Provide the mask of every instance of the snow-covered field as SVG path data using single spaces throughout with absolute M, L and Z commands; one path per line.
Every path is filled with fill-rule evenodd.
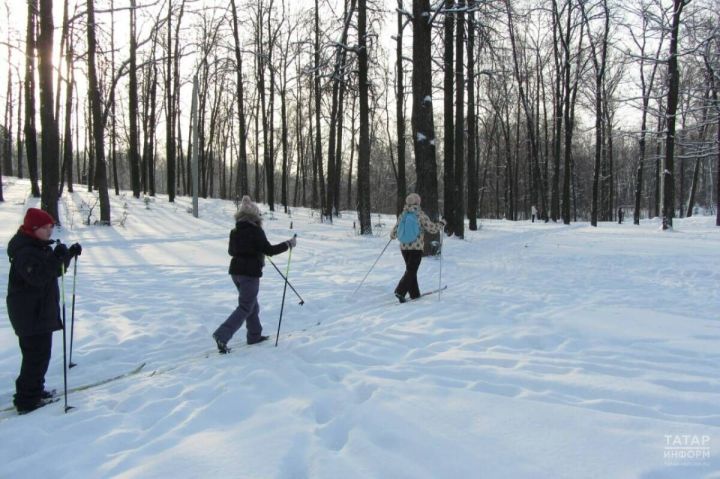
M 210 334 L 232 310 L 238 298 L 228 274 L 227 238 L 235 208 L 232 202 L 201 199 L 199 220 L 188 214 L 189 198 L 170 205 L 162 195 L 147 204 L 130 196 L 112 197 L 114 220 L 128 213 L 123 226 L 89 227 L 82 224 L 82 203 L 90 198 L 83 188 L 61 200 L 65 228 L 54 236 L 84 245 L 77 272 L 77 300 L 73 360 L 79 365 L 68 372 L 69 387 L 78 387 L 146 365 L 135 375 L 68 395 L 73 409 L 64 415 L 62 401 L 21 417 L 4 411 L 0 417 L 0 478 L 209 478 L 720 478 L 720 232 L 711 216 L 677 220 L 675 232 L 661 232 L 656 221 L 598 226 L 488 221 L 464 240 L 445 239 L 442 279 L 448 290 L 402 306 L 393 302 L 392 291 L 404 268 L 396 244 L 391 244 L 357 294 L 352 293 L 387 242 L 394 217 L 373 215 L 375 238 L 355 235 L 351 212 L 332 225 L 321 224 L 309 209 L 293 209 L 291 218 L 279 211 L 264 222 L 270 241 L 277 242 L 299 234 L 288 277 L 305 301 L 304 307 L 288 288 L 279 345 L 244 346 L 244 329 L 233 338 L 231 355 L 217 355 Z M 36 206 L 27 181 L 4 177 L 5 202 L 0 204 L 0 291 L 7 288 L 6 246 L 28 206 Z M 0 406 L 10 406 L 19 363 L 17 342 L 3 306 L 0 310 Z M 261 319 L 267 333 L 276 333 L 284 282 L 269 263 L 260 287 Z M 46 387 L 62 390 L 62 335 L 57 333 Z M 419 278 L 423 291 L 438 287 L 441 262 L 435 258 L 422 260 Z M 281 270 L 287 268 L 287 254 L 272 258 Z M 69 303 L 73 274 L 65 279 Z

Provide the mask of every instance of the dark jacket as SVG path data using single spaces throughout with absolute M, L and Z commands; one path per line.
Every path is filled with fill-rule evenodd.
M 268 241 L 264 232 L 260 226 L 248 221 L 238 221 L 235 228 L 230 232 L 228 252 L 232 258 L 229 269 L 229 273 L 233 275 L 241 275 L 255 277 L 261 277 L 264 264 L 264 255 L 271 256 L 285 252 L 288 248 L 287 242 L 283 242 L 272 246 Z
M 57 278 L 62 274 L 61 267 L 63 261 L 55 256 L 51 247 L 52 242 L 41 240 L 19 232 L 9 242 L 7 253 L 11 264 L 9 272 L 8 291 L 6 302 L 9 318 L 17 336 L 28 336 L 46 333 L 62 329 L 59 304 L 60 296 Z M 69 259 L 65 259 L 65 268 L 69 263 Z

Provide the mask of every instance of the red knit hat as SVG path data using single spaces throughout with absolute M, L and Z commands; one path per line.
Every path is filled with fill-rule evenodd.
M 55 221 L 52 216 L 43 210 L 35 208 L 29 208 L 25 215 L 23 224 L 21 227 L 24 233 L 34 235 L 35 230 L 49 224 L 55 224 Z

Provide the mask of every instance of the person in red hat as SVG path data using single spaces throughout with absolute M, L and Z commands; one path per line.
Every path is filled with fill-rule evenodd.
M 60 295 L 57 279 L 68 266 L 72 258 L 81 254 L 82 249 L 78 242 L 69 247 L 60 243 L 53 249 L 51 237 L 55 222 L 51 215 L 41 209 L 29 208 L 18 231 L 9 242 L 7 252 L 11 264 L 9 272 L 8 291 L 6 300 L 9 319 L 18 338 L 22 357 L 20 373 L 16 381 L 16 392 L 14 396 L 14 404 L 18 413 L 23 414 L 34 410 L 46 404 L 53 394 L 44 390 L 45 377 L 51 356 L 52 342 L 52 333 L 63 328 L 60 316 Z

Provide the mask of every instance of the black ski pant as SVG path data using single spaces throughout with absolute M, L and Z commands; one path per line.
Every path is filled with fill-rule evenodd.
M 16 393 L 14 397 L 14 404 L 19 407 L 30 407 L 36 404 L 41 399 L 41 395 L 44 389 L 45 378 L 48 368 L 51 356 L 52 342 L 52 332 L 42 334 L 19 337 L 19 343 L 22 354 L 22 359 L 20 373 L 16 380 Z
M 405 262 L 406 268 L 405 272 L 398 284 L 395 290 L 395 293 L 403 297 L 408 293 L 409 293 L 411 300 L 420 297 L 420 292 L 417 279 L 417 274 L 422 258 L 422 250 L 401 250 L 402 255 Z

